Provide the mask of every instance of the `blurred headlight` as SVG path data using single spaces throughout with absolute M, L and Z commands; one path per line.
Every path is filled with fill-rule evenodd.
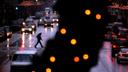
M 25 25 L 25 22 L 21 23 L 24 25 Z
M 7 36 L 11 35 L 11 32 L 7 32 Z
M 45 25 L 47 25 L 46 23 Z
M 55 21 L 55 19 L 52 19 L 52 21 Z
M 42 22 L 42 19 L 38 20 L 41 22 Z
M 60 19 L 56 19 L 57 23 L 59 20 Z
M 29 27 L 29 31 L 32 31 L 31 27 L 30 29 Z
M 24 27 L 23 29 L 22 27 L 22 31 L 25 31 Z
M 35 28 L 34 24 L 32 27 L 33 28 Z

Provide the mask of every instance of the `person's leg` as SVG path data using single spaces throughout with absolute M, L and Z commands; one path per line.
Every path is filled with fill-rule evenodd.
M 37 45 L 38 45 L 39 41 L 37 41 L 36 45 L 35 43 L 35 49 Z
M 43 46 L 41 42 L 42 41 L 39 42 L 42 48 L 43 48 Z

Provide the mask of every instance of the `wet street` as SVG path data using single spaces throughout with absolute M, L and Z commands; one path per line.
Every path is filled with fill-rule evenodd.
M 128 72 L 128 65 L 127 64 L 123 65 L 125 64 L 118 64 L 116 58 L 112 58 L 111 55 L 111 43 L 109 42 L 104 42 L 103 45 L 102 49 L 100 51 L 99 55 L 99 59 L 97 65 L 93 67 L 90 71 L 91 72 Z
M 36 35 L 41 32 L 42 34 L 42 36 L 41 36 L 43 40 L 42 43 L 45 48 L 46 42 L 49 38 L 54 38 L 55 34 L 57 30 L 57 27 L 56 27 L 52 29 L 45 29 L 41 26 L 40 26 L 37 31 L 38 32 L 36 32 L 33 34 L 21 34 L 17 33 L 13 34 L 12 38 L 6 41 L 5 40 L 6 44 L 4 42 L 3 46 L 1 43 L 1 48 L 2 52 L 6 52 L 4 57 L 7 56 L 5 60 L 1 63 L 0 70 L 0 72 L 10 72 L 10 65 L 11 61 L 9 60 L 8 55 L 11 55 L 11 52 L 18 50 L 24 50 L 29 49 L 27 50 L 36 49 L 34 46 L 37 41 L 36 39 Z M 115 58 L 111 58 L 111 43 L 109 42 L 105 42 L 104 41 L 103 46 L 100 51 L 99 56 L 98 64 L 92 68 L 90 72 L 128 72 L 128 65 L 119 64 L 117 63 Z M 37 48 L 41 48 L 39 44 L 38 43 Z M 3 49 L 3 48 L 7 48 L 8 49 Z M 4 56 L 4 53 L 3 54 Z
M 54 38 L 56 32 L 58 28 L 56 25 L 54 28 L 43 28 L 43 26 L 39 26 L 36 32 L 32 34 L 28 34 L 24 33 L 23 34 L 17 33 L 13 34 L 12 37 L 13 38 L 8 39 L 5 41 L 1 43 L 0 42 L 0 46 L 1 50 L 0 48 L 1 53 L 0 51 L 1 55 L 0 54 L 1 59 L 0 72 L 10 72 L 10 65 L 11 61 L 9 60 L 9 56 L 13 54 L 16 50 L 35 50 L 36 48 L 34 46 L 36 43 L 37 42 L 36 35 L 41 32 L 42 34 L 41 36 L 43 41 L 41 41 L 43 46 L 44 46 L 44 49 L 46 44 L 46 43 L 48 39 L 53 38 Z M 38 44 L 37 47 L 37 49 L 40 49 L 41 48 L 40 44 Z
M 58 28 L 57 27 L 57 26 L 53 28 L 49 29 L 51 28 L 46 29 L 48 28 L 43 28 L 43 26 L 40 26 L 35 33 L 31 34 L 26 34 L 22 33 L 24 34 L 17 33 L 13 34 L 12 38 L 8 39 L 7 40 L 0 44 L 0 48 L 2 49 L 0 49 L 2 54 L 1 55 L 1 60 L 3 60 L 0 67 L 0 72 L 10 72 L 10 67 L 11 61 L 9 59 L 9 55 L 13 54 L 13 52 L 15 52 L 17 50 L 32 50 L 37 49 L 34 46 L 36 43 L 37 42 L 36 35 L 41 32 L 42 34 L 42 36 L 41 36 L 43 40 L 42 43 L 44 47 L 45 47 L 47 40 L 51 38 L 54 38 L 56 32 Z M 104 41 L 103 46 L 100 51 L 99 56 L 98 64 L 92 68 L 90 72 L 128 72 L 128 65 L 118 64 L 116 60 L 116 58 L 111 58 L 111 43 L 109 42 L 105 42 Z M 38 49 L 42 48 L 41 47 L 38 43 L 37 48 Z
M 2 43 L 0 43 L 0 49 L 1 47 L 0 52 L 1 50 L 0 54 L 1 52 L 0 58 L 1 56 L 1 63 L 2 61 L 0 68 L 0 72 L 10 72 L 10 67 L 11 61 L 9 60 L 9 56 L 13 54 L 16 50 L 32 50 L 36 49 L 34 46 L 36 43 L 37 42 L 36 35 L 41 32 L 42 34 L 42 36 L 41 36 L 43 40 L 42 43 L 45 49 L 45 46 L 48 39 L 53 38 L 54 38 L 55 34 L 57 31 L 58 27 L 56 26 L 53 28 L 44 28 L 43 26 L 39 26 L 37 30 L 37 31 L 32 34 L 27 34 L 23 33 L 23 34 L 18 33 L 14 33 L 12 36 L 12 38 L 8 39 Z M 93 67 L 90 71 L 91 72 L 128 72 L 128 65 L 118 64 L 116 60 L 116 58 L 112 58 L 111 55 L 111 43 L 109 42 L 104 42 L 99 54 L 99 59 L 97 65 Z M 38 44 L 37 47 L 37 49 L 39 49 L 41 48 L 40 44 Z M 44 50 L 43 48 L 42 50 Z

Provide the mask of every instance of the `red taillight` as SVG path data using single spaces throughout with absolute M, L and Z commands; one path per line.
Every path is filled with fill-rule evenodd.
M 113 48 L 117 48 L 117 45 L 113 45 Z
M 118 35 L 121 35 L 119 32 Z
M 120 56 L 122 56 L 121 52 L 119 55 Z

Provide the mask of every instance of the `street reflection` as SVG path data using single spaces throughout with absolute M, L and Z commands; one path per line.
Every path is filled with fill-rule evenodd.
M 33 47 L 32 46 L 32 34 L 29 34 L 29 48 Z
M 24 48 L 25 46 L 25 33 L 23 33 L 22 36 L 21 48 Z
M 9 37 L 8 39 L 7 37 L 7 47 L 8 49 L 10 42 L 9 44 L 10 40 Z
M 34 33 L 36 32 L 32 31 L 32 35 L 36 34 Z
M 53 30 L 55 29 L 51 28 L 51 32 L 55 31 Z
M 119 72 L 123 72 L 123 69 L 121 65 L 119 65 Z
M 44 28 L 45 32 L 47 32 L 47 28 Z
M 11 56 L 10 55 L 10 53 L 9 50 L 10 52 L 9 45 L 10 39 L 8 37 L 7 39 L 7 57 Z

